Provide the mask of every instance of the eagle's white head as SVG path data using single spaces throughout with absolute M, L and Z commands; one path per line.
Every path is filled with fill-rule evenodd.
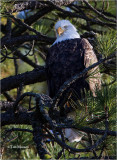
M 55 42 L 53 44 L 60 42 L 65 40 L 70 39 L 80 38 L 80 36 L 77 32 L 77 30 L 74 26 L 74 25 L 71 24 L 70 21 L 66 20 L 62 20 L 58 21 L 55 25 L 55 29 L 57 38 Z

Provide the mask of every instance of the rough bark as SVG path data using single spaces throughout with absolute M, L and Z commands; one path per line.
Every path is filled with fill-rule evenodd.
M 21 74 L 15 75 L 17 76 L 12 76 L 5 78 L 1 80 L 1 93 L 5 92 L 18 87 L 22 84 L 23 86 L 26 85 L 33 84 L 39 82 L 46 81 L 47 77 L 46 73 L 46 69 L 44 67 L 40 67 L 38 68 L 37 68 L 32 71 L 26 72 Z

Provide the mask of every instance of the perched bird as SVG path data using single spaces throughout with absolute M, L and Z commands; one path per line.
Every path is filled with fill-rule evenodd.
M 66 20 L 59 20 L 55 25 L 56 36 L 57 38 L 50 48 L 46 59 L 46 63 L 48 75 L 48 79 L 47 83 L 48 83 L 49 96 L 52 98 L 56 95 L 58 91 L 65 81 L 84 70 L 84 69 L 97 62 L 98 61 L 92 46 L 87 39 L 83 38 L 81 38 L 74 25 L 71 24 L 70 21 Z M 72 89 L 77 93 L 78 99 L 83 99 L 81 98 L 85 96 L 85 90 L 91 90 L 92 93 L 95 98 L 96 94 L 96 89 L 101 89 L 101 78 L 99 70 L 99 67 L 97 66 L 84 75 L 80 78 L 68 88 L 64 94 L 65 96 L 70 88 L 71 89 Z M 77 142 L 81 140 L 82 136 L 81 132 L 77 131 L 79 130 L 73 129 L 68 128 L 66 129 L 65 130 L 65 135 L 69 140 L 71 142 L 77 141 Z M 95 75 L 94 73 L 92 77 L 92 72 L 93 74 L 96 69 Z M 73 95 L 72 98 L 74 98 Z

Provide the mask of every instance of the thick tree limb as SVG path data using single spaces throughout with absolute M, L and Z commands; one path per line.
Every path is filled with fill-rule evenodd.
M 56 0 L 42 1 L 40 2 L 35 0 L 35 1 L 22 2 L 15 4 L 12 10 L 12 12 L 17 12 L 30 9 L 42 9 L 43 7 L 47 7 L 49 1 L 50 2 L 51 2 L 56 5 L 60 6 L 64 5 L 68 5 L 73 2 L 75 1 L 73 0 L 66 0 L 68 1 L 64 0 Z
M 12 110 L 8 112 L 6 112 L 1 114 L 1 126 L 3 126 L 13 124 L 25 124 L 30 125 L 30 121 L 33 113 L 31 111 L 30 113 L 24 112 L 20 112 L 16 114 L 14 114 Z
M 0 107 L 1 111 L 7 111 L 8 110 L 13 109 L 14 106 L 14 102 L 4 101 L 0 101 Z M 19 106 L 19 110 L 21 111 L 22 109 L 23 111 L 27 109 L 22 108 L 24 107 Z
M 27 72 L 20 74 L 19 74 L 15 76 L 11 76 L 7 78 L 2 79 L 1 82 L 1 93 L 6 92 L 4 91 L 8 91 L 12 89 L 16 88 L 20 86 L 20 84 L 26 85 L 33 84 L 39 82 L 45 81 L 47 79 L 46 70 L 45 68 L 40 66 L 39 68 L 32 70 L 34 71 Z
M 66 0 L 68 1 L 64 0 L 48 0 L 51 2 L 55 5 L 61 6 L 64 5 L 68 5 L 76 0 Z M 46 2 L 48 2 L 47 0 Z
M 14 4 L 14 8 L 13 6 L 12 12 L 20 12 L 20 11 L 32 9 L 32 10 L 35 9 L 42 9 L 43 7 L 47 7 L 47 4 L 42 3 L 38 1 L 29 1 L 27 2 L 21 2 Z
M 37 41 L 45 42 L 51 44 L 55 41 L 55 38 L 48 37 L 44 35 L 23 35 L 21 36 L 16 37 L 9 39 L 7 39 L 7 40 L 3 38 L 1 42 L 1 47 L 5 46 L 4 45 L 8 47 L 8 46 L 12 46 L 18 44 L 19 45 L 25 42 L 32 41 L 34 40 Z

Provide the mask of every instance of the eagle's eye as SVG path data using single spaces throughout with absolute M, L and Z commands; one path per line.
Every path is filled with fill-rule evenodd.
M 65 25 L 64 28 L 67 29 L 67 25 Z

